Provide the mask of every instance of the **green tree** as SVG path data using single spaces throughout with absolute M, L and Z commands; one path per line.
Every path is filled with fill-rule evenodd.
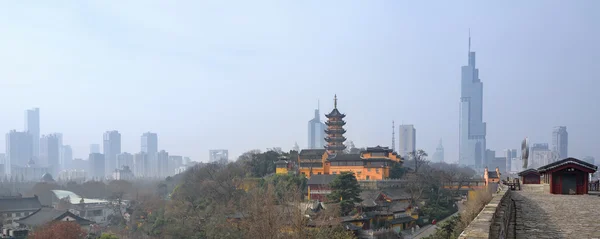
M 393 163 L 393 164 L 390 170 L 390 178 L 396 179 L 403 178 L 401 177 L 405 175 L 406 170 L 402 165 L 401 163 Z
M 101 239 L 119 239 L 116 235 L 108 233 L 103 233 L 100 238 Z
M 341 172 L 330 184 L 330 186 L 332 191 L 330 195 L 328 195 L 328 199 L 334 202 L 340 202 L 341 214 L 344 215 L 348 214 L 354 207 L 355 203 L 359 203 L 363 201 L 360 197 L 361 190 L 357 180 L 353 172 Z

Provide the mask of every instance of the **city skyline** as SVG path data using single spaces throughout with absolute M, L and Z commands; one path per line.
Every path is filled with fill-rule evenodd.
M 348 115 L 347 138 L 358 146 L 390 145 L 389 121 L 413 123 L 419 130 L 418 146 L 432 154 L 439 138 L 443 138 L 447 162 L 456 162 L 458 157 L 458 107 L 460 68 L 465 62 L 466 38 L 470 27 L 482 77 L 484 82 L 483 121 L 487 122 L 487 149 L 517 148 L 525 135 L 535 142 L 552 142 L 548 130 L 555 126 L 567 126 L 569 130 L 569 154 L 575 157 L 598 156 L 592 142 L 600 128 L 593 120 L 600 115 L 600 109 L 594 106 L 600 73 L 594 70 L 600 51 L 595 43 L 600 40 L 600 21 L 593 10 L 600 7 L 594 0 L 575 4 L 551 0 L 542 7 L 536 2 L 522 2 L 517 9 L 509 4 L 469 3 L 458 9 L 458 4 L 442 1 L 435 10 L 425 3 L 362 4 L 352 1 L 342 3 L 302 2 L 274 4 L 248 3 L 232 6 L 222 3 L 211 3 L 223 12 L 216 14 L 202 3 L 182 3 L 173 5 L 174 12 L 164 12 L 162 7 L 150 4 L 142 12 L 135 3 L 124 3 L 117 7 L 102 3 L 70 4 L 51 10 L 43 9 L 52 3 L 9 3 L 0 12 L 10 20 L 0 24 L 10 38 L 2 40 L 5 70 L 0 73 L 0 85 L 3 108 L 0 132 L 23 129 L 23 110 L 38 106 L 41 110 L 40 134 L 63 133 L 63 145 L 71 145 L 74 158 L 87 158 L 90 143 L 100 143 L 103 132 L 114 129 L 122 133 L 122 150 L 135 153 L 139 146 L 139 135 L 150 130 L 160 135 L 161 149 L 200 161 L 206 161 L 206 151 L 213 148 L 228 148 L 232 159 L 249 150 L 278 146 L 286 148 L 297 142 L 306 149 L 306 119 L 313 113 L 314 99 L 330 99 L 336 92 L 344 101 L 344 113 Z M 395 92 L 394 97 L 387 94 L 365 94 L 381 88 Z M 577 97 L 555 97 L 566 92 L 576 93 Z M 329 103 L 321 107 L 323 112 L 329 112 L 332 107 Z M 336 6 L 340 10 L 333 13 L 322 10 Z M 314 12 L 314 18 L 301 17 L 307 12 Z M 252 141 L 241 137 L 232 136 L 253 136 Z M 287 120 L 275 119 L 274 115 L 283 116 Z M 240 114 L 248 122 L 240 123 Z M 295 82 L 293 91 L 287 86 Z M 1 142 L 3 153 L 6 142 Z

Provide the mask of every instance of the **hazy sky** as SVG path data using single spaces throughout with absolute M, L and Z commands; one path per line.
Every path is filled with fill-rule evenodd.
M 600 1 L 513 1 L 509 2 L 451 1 L 341 1 L 150 1 L 2 1 L 0 8 L 0 133 L 23 129 L 25 108 L 40 107 L 42 134 L 60 132 L 64 134 L 64 143 L 72 145 L 75 157 L 87 157 L 90 143 L 101 143 L 103 132 L 115 129 L 121 132 L 124 152 L 140 152 L 140 135 L 148 130 L 159 134 L 159 148 L 176 155 L 190 156 L 194 160 L 207 160 L 209 148 L 227 148 L 235 158 L 244 151 L 279 146 L 288 151 L 296 141 L 303 149 L 307 144 L 307 125 L 320 98 L 322 114 L 333 108 L 333 94 L 339 95 L 338 109 L 347 115 L 347 137 L 360 146 L 391 145 L 391 122 L 414 124 L 417 130 L 417 147 L 433 153 L 439 139 L 443 138 L 447 160 L 456 161 L 458 154 L 458 116 L 460 92 L 460 66 L 467 64 L 467 35 L 470 28 L 481 79 L 484 83 L 484 119 L 487 123 L 487 146 L 492 149 L 518 148 L 523 137 L 529 136 L 532 142 L 550 142 L 552 126 L 566 125 L 569 133 L 569 154 L 578 157 L 590 155 L 600 158 L 597 148 L 600 112 L 598 91 L 600 83 Z M 2 136 L 0 150 L 4 151 L 5 142 Z

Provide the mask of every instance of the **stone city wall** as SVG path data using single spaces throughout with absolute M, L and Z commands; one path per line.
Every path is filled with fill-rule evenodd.
M 458 239 L 470 239 L 497 238 L 504 239 L 510 234 L 508 230 L 515 230 L 510 225 L 515 215 L 515 207 L 512 198 L 512 194 L 510 189 L 504 185 L 500 185 L 497 192 L 493 194 L 491 200 L 461 234 Z

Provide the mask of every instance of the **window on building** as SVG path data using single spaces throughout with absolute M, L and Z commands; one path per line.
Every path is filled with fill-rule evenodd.
M 371 168 L 367 168 L 367 171 L 370 172 L 371 172 Z
M 323 173 L 319 172 L 318 171 L 318 175 L 321 175 Z
M 366 176 L 366 180 L 370 180 L 370 176 Z
M 379 169 L 376 169 L 376 173 L 379 173 Z

